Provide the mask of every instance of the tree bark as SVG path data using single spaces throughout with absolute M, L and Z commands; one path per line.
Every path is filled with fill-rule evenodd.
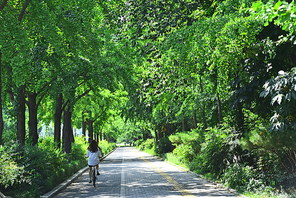
M 202 115 L 204 127 L 204 129 L 207 129 L 207 123 L 205 115 L 205 104 L 203 104 L 202 111 Z M 202 82 L 201 75 L 199 77 L 200 83 L 201 93 L 203 93 L 203 86 Z
M 91 120 L 87 120 L 88 128 L 88 138 L 89 136 L 88 142 L 90 143 L 93 139 L 94 135 L 93 137 L 93 121 Z
M 2 54 L 0 50 L 0 145 L 2 145 L 2 139 L 4 124 L 3 119 L 2 104 L 2 63 L 1 65 L 2 59 Z M 4 6 L 3 7 L 4 9 Z
M 82 134 L 85 138 L 86 134 L 86 123 L 84 119 L 84 110 L 82 113 Z
M 21 24 L 21 22 L 23 17 L 26 9 L 31 1 L 32 0 L 27 0 L 24 5 L 19 15 L 18 20 Z
M 1 5 L 0 7 L 0 11 L 2 11 L 6 5 L 8 1 L 9 0 L 4 0 Z
M 168 137 L 172 134 L 171 125 L 169 122 L 166 124 L 165 136 Z
M 70 142 L 73 143 L 75 142 L 74 133 L 73 128 L 71 123 L 71 130 L 69 134 L 70 136 Z M 72 118 L 72 111 L 71 113 L 71 120 Z
M 37 127 L 38 123 L 37 118 L 37 106 L 36 99 L 37 95 L 38 94 L 34 93 L 28 96 L 29 119 L 29 135 L 32 140 L 32 144 L 33 146 L 37 144 L 38 142 L 38 132 Z
M 67 153 L 71 153 L 71 132 L 73 136 L 73 133 L 71 123 L 71 119 L 72 111 L 71 113 L 69 106 L 67 109 L 66 107 L 64 111 L 63 122 L 64 120 L 63 127 L 63 133 L 62 138 L 63 140 L 62 145 L 63 151 Z
M 103 131 L 101 131 L 100 136 L 100 141 L 104 140 L 103 139 Z
M 56 107 L 54 117 L 54 142 L 57 143 L 57 148 L 60 148 L 61 146 L 61 124 L 62 112 L 62 108 L 63 96 L 61 92 L 59 96 L 57 99 L 56 103 Z
M 18 104 L 17 119 L 17 140 L 21 146 L 25 144 L 25 86 L 21 86 L 19 91 L 18 98 Z

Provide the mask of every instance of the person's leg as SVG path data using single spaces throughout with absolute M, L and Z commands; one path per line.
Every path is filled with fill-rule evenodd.
M 91 183 L 92 168 L 93 167 L 89 167 L 89 177 Z
M 100 175 L 99 170 L 99 163 L 96 167 L 97 171 L 97 175 Z

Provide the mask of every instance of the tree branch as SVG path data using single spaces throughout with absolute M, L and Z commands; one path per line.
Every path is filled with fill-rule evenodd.
M 87 94 L 92 90 L 90 89 L 89 89 L 82 94 L 77 97 L 76 101 L 77 101 Z M 63 112 L 65 108 L 70 101 L 69 98 L 62 108 L 62 110 Z
M 42 100 L 46 94 L 46 92 L 44 92 L 39 100 L 36 105 L 38 107 L 40 104 Z
M 109 107 L 106 107 L 101 114 L 94 119 L 95 122 L 99 117 L 100 117 L 104 114 L 102 113 L 105 113 L 108 108 Z
M 21 23 L 23 17 L 26 9 L 31 1 L 32 0 L 27 0 L 24 5 L 18 18 L 19 23 Z
M 58 78 L 56 77 L 54 77 L 54 78 L 45 84 L 37 93 L 38 96 L 50 83 L 51 83 Z
M 0 11 L 2 11 L 6 5 L 8 1 L 9 0 L 4 0 L 1 5 L 0 7 Z

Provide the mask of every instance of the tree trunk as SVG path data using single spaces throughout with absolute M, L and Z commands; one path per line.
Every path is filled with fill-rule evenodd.
M 165 136 L 168 137 L 172 134 L 171 128 L 171 124 L 168 122 L 166 125 Z
M 218 116 L 219 122 L 220 124 L 223 120 L 222 111 L 221 102 L 218 91 L 217 90 L 217 95 L 218 109 Z
M 91 142 L 92 139 L 93 141 L 93 121 L 91 120 L 87 120 L 88 128 L 89 143 Z
M 70 134 L 70 139 L 71 143 L 74 143 L 75 141 L 73 128 L 71 123 L 71 130 L 69 136 Z M 71 120 L 72 118 L 72 111 L 71 113 Z
M 163 132 L 160 130 L 162 129 L 156 131 L 158 131 L 158 139 L 161 139 L 163 136 Z
M 18 105 L 17 118 L 17 140 L 21 146 L 25 144 L 25 87 L 24 85 L 20 87 L 18 98 Z
M 205 104 L 203 104 L 202 111 L 202 115 L 204 127 L 204 129 L 207 129 L 207 123 L 205 115 Z M 203 87 L 202 83 L 201 74 L 199 77 L 200 83 L 201 93 L 203 93 Z
M 86 123 L 84 119 L 84 111 L 82 111 L 82 134 L 85 138 L 86 134 Z
M 73 133 L 71 123 L 71 117 L 72 111 L 71 113 L 70 108 L 65 108 L 64 112 L 63 121 L 64 121 L 63 126 L 63 133 L 62 137 L 63 141 L 62 143 L 63 151 L 67 153 L 71 153 L 71 132 L 73 136 Z
M 100 135 L 101 134 L 97 133 L 97 141 L 98 145 L 100 141 Z
M 29 127 L 29 135 L 32 140 L 32 144 L 33 146 L 37 144 L 38 142 L 38 132 L 37 127 L 38 123 L 37 118 L 37 108 L 36 99 L 37 95 L 38 94 L 34 93 L 28 96 L 29 119 L 29 123 L 28 121 Z
M 3 119 L 2 104 L 2 63 L 1 65 L 2 58 L 2 54 L 0 50 L 0 145 L 2 145 L 2 139 L 4 124 Z M 4 6 L 3 7 L 4 9 Z
M 61 146 L 61 122 L 62 112 L 62 108 L 63 96 L 61 92 L 59 96 L 57 99 L 56 103 L 56 107 L 54 117 L 54 142 L 57 143 L 57 148 L 60 148 Z

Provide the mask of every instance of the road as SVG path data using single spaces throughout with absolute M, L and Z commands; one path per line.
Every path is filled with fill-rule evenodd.
M 143 152 L 141 152 L 132 147 L 122 147 L 117 149 L 100 163 L 100 173 L 96 187 L 93 187 L 89 182 L 88 172 L 85 173 L 64 190 L 54 197 L 56 198 L 65 197 L 73 198 L 88 197 L 100 197 L 104 198 L 106 197 L 137 198 L 170 197 L 174 198 L 186 196 L 197 197 L 226 198 L 238 196 L 233 193 L 231 193 L 206 180 L 199 178 L 194 174 L 183 171 L 179 168 L 163 161 L 155 157 Z

